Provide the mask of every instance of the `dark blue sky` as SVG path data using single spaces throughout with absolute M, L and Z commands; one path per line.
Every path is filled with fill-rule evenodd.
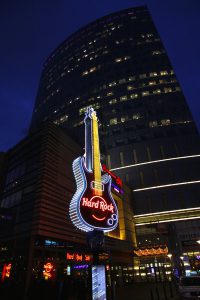
M 140 0 L 135 1 L 127 0 L 19 0 L 15 1 L 7 0 L 1 0 L 0 9 L 0 104 L 0 151 L 5 151 L 12 147 L 26 135 L 30 124 L 31 116 L 36 95 L 43 62 L 52 51 L 69 35 L 88 23 L 98 18 L 110 13 L 133 6 L 142 5 L 146 4 L 150 11 L 159 32 L 186 98 L 191 111 L 200 130 L 200 102 L 199 98 L 200 92 L 200 0 L 148 0 L 144 1 Z

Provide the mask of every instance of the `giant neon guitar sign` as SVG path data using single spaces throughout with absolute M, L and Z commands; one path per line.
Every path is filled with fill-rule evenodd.
M 73 161 L 73 170 L 75 177 L 77 189 L 71 201 L 69 211 L 71 220 L 76 227 L 84 231 L 100 230 L 106 232 L 113 230 L 117 227 L 118 221 L 118 212 L 117 207 L 111 193 L 111 176 L 107 174 L 102 175 L 101 172 L 102 172 L 100 160 L 98 125 L 96 113 L 92 108 L 87 108 L 86 115 L 84 120 L 85 124 L 85 153 L 83 157 L 79 157 Z

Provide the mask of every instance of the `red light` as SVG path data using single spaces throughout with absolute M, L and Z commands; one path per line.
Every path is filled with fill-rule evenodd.
M 52 277 L 52 275 L 53 265 L 49 262 L 45 264 L 44 267 L 43 275 L 45 276 L 45 279 L 48 279 Z
M 83 198 L 82 205 L 82 206 L 91 207 L 91 208 L 100 210 L 104 212 L 105 211 L 111 211 L 113 214 L 114 210 L 114 206 L 112 204 L 108 205 L 105 199 L 100 196 L 93 196 L 90 200 L 87 198 Z M 101 200 L 96 200 L 99 199 Z
M 7 264 L 4 264 L 3 270 L 2 273 L 2 282 L 5 278 L 9 278 L 10 276 L 10 272 L 12 265 L 11 263 Z
M 117 185 L 121 188 L 122 188 L 122 182 L 121 178 L 116 175 L 107 168 L 106 165 L 102 164 L 102 168 L 104 172 L 108 173 L 114 180 Z
M 100 218 L 98 218 L 94 215 L 91 216 L 98 221 L 102 221 L 105 220 L 106 217 Z
M 91 259 L 91 257 L 89 255 L 76 253 L 71 254 L 67 252 L 66 257 L 67 260 L 76 261 L 74 262 L 83 261 L 90 261 Z

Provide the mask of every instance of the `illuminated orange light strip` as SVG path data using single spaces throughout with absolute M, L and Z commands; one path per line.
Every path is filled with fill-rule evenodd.
M 93 218 L 99 221 L 101 221 L 105 220 L 106 217 L 100 218 L 98 218 L 94 215 L 92 215 Z

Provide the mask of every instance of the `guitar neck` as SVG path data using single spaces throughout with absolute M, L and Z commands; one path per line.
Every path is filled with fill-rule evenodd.
M 94 180 L 97 181 L 101 181 L 101 172 L 100 159 L 99 142 L 98 128 L 98 124 L 96 114 L 94 111 L 92 114 L 92 132 L 93 150 L 93 162 Z

